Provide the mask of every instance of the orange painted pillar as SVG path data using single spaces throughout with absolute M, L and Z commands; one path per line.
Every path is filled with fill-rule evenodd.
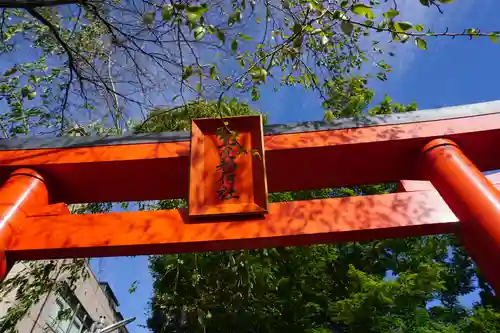
M 4 279 L 10 268 L 6 256 L 5 251 L 15 239 L 16 230 L 23 224 L 28 214 L 36 209 L 48 204 L 48 193 L 42 177 L 36 172 L 30 169 L 23 168 L 14 171 L 0 188 L 0 282 Z
M 459 233 L 463 244 L 477 265 L 483 275 L 496 291 L 497 295 L 500 295 L 500 193 L 492 184 L 462 152 L 458 146 L 452 141 L 443 139 L 436 139 L 427 144 L 423 149 L 424 159 L 424 172 L 445 201 L 460 221 L 460 229 Z

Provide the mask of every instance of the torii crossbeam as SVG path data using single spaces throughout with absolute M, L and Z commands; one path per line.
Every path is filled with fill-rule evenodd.
M 247 139 L 249 148 L 261 145 L 263 167 L 261 172 L 256 157 L 250 157 L 243 181 L 254 179 L 242 193 L 256 202 L 251 211 L 247 203 L 224 207 L 219 217 L 216 210 L 209 210 L 210 218 L 201 220 L 195 215 L 208 213 L 204 206 L 214 203 L 203 188 L 213 184 L 205 170 L 202 178 L 196 178 L 196 165 L 207 162 L 216 151 L 206 145 L 211 140 L 200 122 L 192 142 L 189 133 L 169 133 L 125 136 L 121 137 L 19 138 L 0 141 L 0 177 L 3 184 L 0 190 L 0 250 L 2 254 L 0 280 L 8 273 L 8 264 L 16 261 L 76 257 L 115 256 L 239 249 L 429 235 L 443 233 L 457 233 L 470 254 L 496 291 L 500 291 L 500 216 L 500 177 L 493 175 L 486 177 L 480 171 L 500 169 L 500 101 L 479 104 L 380 116 L 340 119 L 336 121 L 264 126 L 264 136 L 254 124 Z M 400 181 L 400 193 L 268 204 L 257 197 L 268 192 L 291 191 Z M 191 203 L 201 203 L 196 214 L 187 209 L 79 215 L 70 214 L 66 204 L 189 198 Z M 196 185 L 202 189 L 201 199 L 193 197 Z M 201 154 L 197 163 L 193 151 Z

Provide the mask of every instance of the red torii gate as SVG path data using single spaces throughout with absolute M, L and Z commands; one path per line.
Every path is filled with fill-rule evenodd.
M 494 184 L 500 184 L 500 177 L 490 176 L 491 183 L 480 171 L 500 169 L 500 101 L 473 105 L 380 116 L 343 119 L 327 122 L 265 126 L 263 137 L 260 118 L 229 118 L 229 125 L 242 134 L 243 145 L 261 153 L 243 155 L 239 178 L 240 199 L 217 204 L 211 196 L 216 180 L 209 171 L 218 159 L 213 130 L 220 120 L 194 121 L 192 141 L 188 133 L 169 133 L 96 138 L 20 138 L 0 141 L 0 176 L 3 182 L 0 192 L 0 279 L 4 278 L 13 261 L 79 257 L 114 256 L 240 249 L 416 236 L 444 233 L 457 233 L 474 260 L 495 290 L 500 292 L 500 195 Z M 267 204 L 267 192 L 289 191 L 392 182 L 400 182 L 400 193 Z M 183 198 L 190 198 L 190 209 L 78 215 L 71 215 L 66 205 L 74 203 L 106 202 Z M 209 219 L 198 219 L 204 215 L 211 215 Z

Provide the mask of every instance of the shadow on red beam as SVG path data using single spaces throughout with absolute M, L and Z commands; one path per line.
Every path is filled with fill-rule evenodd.
M 41 216 L 28 218 L 25 229 L 18 230 L 6 251 L 8 259 L 19 260 L 79 257 L 117 256 L 228 250 L 352 241 L 362 241 L 383 238 L 395 238 L 457 232 L 458 224 L 456 218 L 435 190 L 370 196 L 278 203 L 272 204 L 270 208 L 271 213 L 262 219 L 203 223 L 189 221 L 186 212 L 182 210 L 61 216 Z
M 500 113 L 479 116 L 413 123 L 281 134 L 265 136 L 266 166 L 269 192 L 291 191 L 332 187 L 393 182 L 403 179 L 422 179 L 416 167 L 421 156 L 420 149 L 433 138 L 444 137 L 455 141 L 480 170 L 500 169 L 500 155 L 496 153 L 500 139 Z M 182 198 L 187 198 L 189 183 L 189 141 L 175 142 L 143 143 L 74 148 L 55 148 L 0 151 L 0 177 L 16 168 L 23 166 L 34 168 L 41 173 L 46 180 L 52 203 L 60 202 L 73 203 L 128 201 Z

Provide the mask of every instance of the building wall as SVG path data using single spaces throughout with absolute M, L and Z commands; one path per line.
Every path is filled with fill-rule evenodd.
M 109 299 L 107 295 L 88 266 L 89 278 L 80 282 L 74 292 L 74 295 L 90 318 L 94 321 L 98 321 L 103 315 L 105 327 L 120 320 L 117 314 L 117 308 L 113 309 L 114 301 Z M 20 333 L 41 333 L 50 332 L 54 333 L 52 329 L 47 330 L 47 324 L 54 323 L 53 318 L 58 311 L 58 306 L 55 299 L 59 298 L 59 305 L 62 299 L 65 300 L 64 296 L 51 293 L 42 298 L 38 303 L 31 308 L 27 316 L 18 323 L 17 328 Z M 4 299 L 0 301 L 0 316 L 5 315 L 10 305 L 15 302 L 15 293 L 11 293 Z M 16 274 L 27 267 L 23 264 L 18 262 L 12 269 L 7 278 Z M 119 333 L 126 333 L 126 328 L 115 332 Z M 56 327 L 55 332 L 60 333 Z
M 83 283 L 79 285 L 75 291 L 75 295 L 80 301 L 87 312 L 95 322 L 98 320 L 100 316 L 105 316 L 104 324 L 107 326 L 118 321 L 118 319 L 116 315 L 117 309 L 112 307 L 112 303 L 114 306 L 114 301 L 109 299 L 97 280 L 92 271 L 88 268 L 90 278 Z
M 25 317 L 17 326 L 17 328 L 20 333 L 31 332 L 34 325 L 33 332 L 44 332 L 36 329 L 35 322 L 37 317 L 43 307 L 44 301 L 43 297 L 42 300 L 33 306 Z M 15 290 L 1 300 L 0 305 L 0 316 L 2 317 L 6 314 L 9 307 L 16 302 L 15 299 Z M 13 266 L 7 277 L 8 278 L 15 275 L 21 271 L 27 268 L 22 262 Z

